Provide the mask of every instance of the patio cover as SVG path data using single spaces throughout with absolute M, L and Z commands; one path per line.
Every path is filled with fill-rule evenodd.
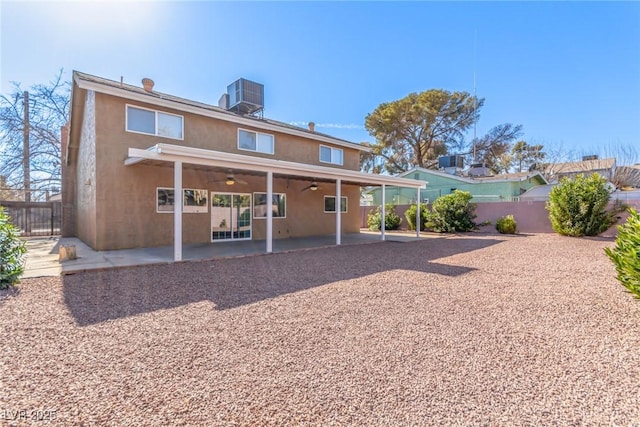
M 340 200 L 342 183 L 364 186 L 382 186 L 382 216 L 381 239 L 385 240 L 384 225 L 385 186 L 402 186 L 416 189 L 418 204 L 420 203 L 419 190 L 426 187 L 425 182 L 412 179 L 364 173 L 357 171 L 264 158 L 170 144 L 159 143 L 146 149 L 128 148 L 128 156 L 124 162 L 128 167 L 141 163 L 172 163 L 174 167 L 174 190 L 176 194 L 182 194 L 182 165 L 186 164 L 217 167 L 262 173 L 266 175 L 266 186 L 267 200 L 271 200 L 273 193 L 273 174 L 306 178 L 313 180 L 331 180 L 336 182 L 336 200 Z M 182 198 L 176 197 L 174 208 L 174 260 L 179 262 L 182 258 Z M 266 253 L 272 252 L 272 211 L 267 209 L 266 238 Z M 336 244 L 341 245 L 341 210 L 336 208 Z M 420 222 L 418 205 L 417 225 Z M 419 235 L 419 225 L 415 234 Z

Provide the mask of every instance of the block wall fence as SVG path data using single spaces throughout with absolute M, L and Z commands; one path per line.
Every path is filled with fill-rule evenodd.
M 476 212 L 476 223 L 480 223 L 486 221 L 490 221 L 492 225 L 483 227 L 482 226 L 481 231 L 490 232 L 496 232 L 495 225 L 496 220 L 509 214 L 513 215 L 517 223 L 518 233 L 554 233 L 549 220 L 548 212 L 545 208 L 545 201 L 521 201 L 519 202 L 503 202 L 477 203 Z M 367 219 L 368 213 L 376 209 L 376 206 L 361 206 L 361 228 L 367 228 Z M 404 214 L 409 205 L 398 205 L 395 210 L 402 220 L 401 229 L 407 230 L 408 226 Z M 626 203 L 640 212 L 640 200 L 629 200 L 624 203 Z M 627 217 L 627 213 L 622 213 L 617 224 L 623 224 Z M 607 235 L 615 234 L 615 226 L 604 234 Z

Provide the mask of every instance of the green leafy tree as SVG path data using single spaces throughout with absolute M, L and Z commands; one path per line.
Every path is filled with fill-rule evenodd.
M 0 289 L 5 289 L 11 286 L 17 282 L 24 271 L 24 255 L 26 252 L 25 244 L 19 237 L 19 230 L 11 223 L 9 217 L 0 206 Z
M 505 174 L 510 172 L 513 164 L 513 159 L 510 153 L 506 152 L 495 159 L 494 163 L 490 165 L 493 173 L 498 174 Z
M 599 174 L 595 173 L 589 176 L 577 175 L 572 179 L 566 177 L 560 180 L 560 184 L 552 188 L 547 206 L 552 227 L 559 234 L 576 237 L 597 235 L 605 231 L 615 222 L 614 216 L 621 211 L 623 207 L 617 207 L 610 212 L 606 209 L 610 199 L 610 194 L 606 187 L 607 180 Z
M 439 197 L 433 203 L 431 212 L 428 215 L 427 226 L 437 232 L 442 232 L 449 233 L 461 231 L 470 231 L 476 228 L 474 220 L 476 216 L 474 213 L 476 205 L 470 202 L 472 197 L 469 192 L 456 190 L 451 194 Z
M 469 161 L 483 163 L 497 173 L 504 169 L 504 156 L 510 152 L 512 142 L 522 134 L 522 126 L 508 123 L 495 126 L 485 135 L 471 142 L 465 141 L 464 135 L 479 118 L 479 112 L 484 103 L 484 99 L 479 99 L 466 92 L 451 92 L 441 89 L 432 89 L 419 93 L 412 93 L 399 100 L 381 104 L 371 113 L 366 116 L 365 127 L 376 140 L 374 144 L 367 144 L 373 151 L 361 156 L 361 169 L 368 172 L 397 174 L 409 170 L 414 167 L 431 168 L 437 167 L 436 161 L 439 156 L 453 152 L 467 156 Z
M 377 141 L 371 145 L 372 154 L 363 156 L 361 164 L 363 170 L 378 172 L 385 171 L 392 174 L 400 173 L 415 167 L 428 167 L 431 161 L 448 152 L 449 148 L 460 144 L 465 133 L 476 120 L 478 110 L 484 104 L 484 99 L 478 99 L 465 92 L 451 92 L 440 89 L 433 89 L 418 93 L 412 93 L 399 100 L 380 104 L 374 111 L 366 116 L 365 128 Z
M 638 298 L 640 298 L 640 216 L 636 210 L 630 209 L 629 216 L 626 223 L 618 227 L 618 233 L 616 239 L 616 246 L 613 248 L 605 248 L 605 252 L 616 266 L 617 278 L 621 283 L 625 287 Z
M 539 144 L 537 145 L 530 145 L 523 140 L 516 142 L 511 150 L 511 156 L 515 165 L 516 170 L 519 172 L 525 171 L 530 169 L 530 167 L 543 161 L 546 155 L 543 151 L 543 146 Z

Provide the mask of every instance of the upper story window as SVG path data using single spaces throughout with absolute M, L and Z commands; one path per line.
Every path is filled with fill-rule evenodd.
M 341 149 L 320 145 L 320 161 L 326 163 L 330 163 L 339 165 L 343 165 L 343 150 Z
M 183 139 L 183 117 L 178 115 L 171 114 L 153 110 L 127 105 L 126 110 L 126 129 L 127 131 L 159 136 L 176 139 Z
M 252 151 L 269 154 L 274 154 L 274 137 L 273 135 L 240 129 L 238 131 L 238 149 Z

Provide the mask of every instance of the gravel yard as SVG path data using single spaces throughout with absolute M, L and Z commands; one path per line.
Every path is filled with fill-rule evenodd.
M 22 281 L 17 290 L 0 293 L 0 327 L 4 333 L 0 361 L 0 424 L 11 424 L 16 411 L 26 411 L 18 425 L 32 423 L 37 411 L 54 411 L 52 425 L 506 425 L 640 425 L 640 304 L 615 280 L 615 270 L 602 249 L 613 244 L 612 239 L 573 239 L 550 234 L 508 236 L 476 233 L 453 236 L 439 236 L 408 243 L 386 242 L 221 260 L 130 268 Z

